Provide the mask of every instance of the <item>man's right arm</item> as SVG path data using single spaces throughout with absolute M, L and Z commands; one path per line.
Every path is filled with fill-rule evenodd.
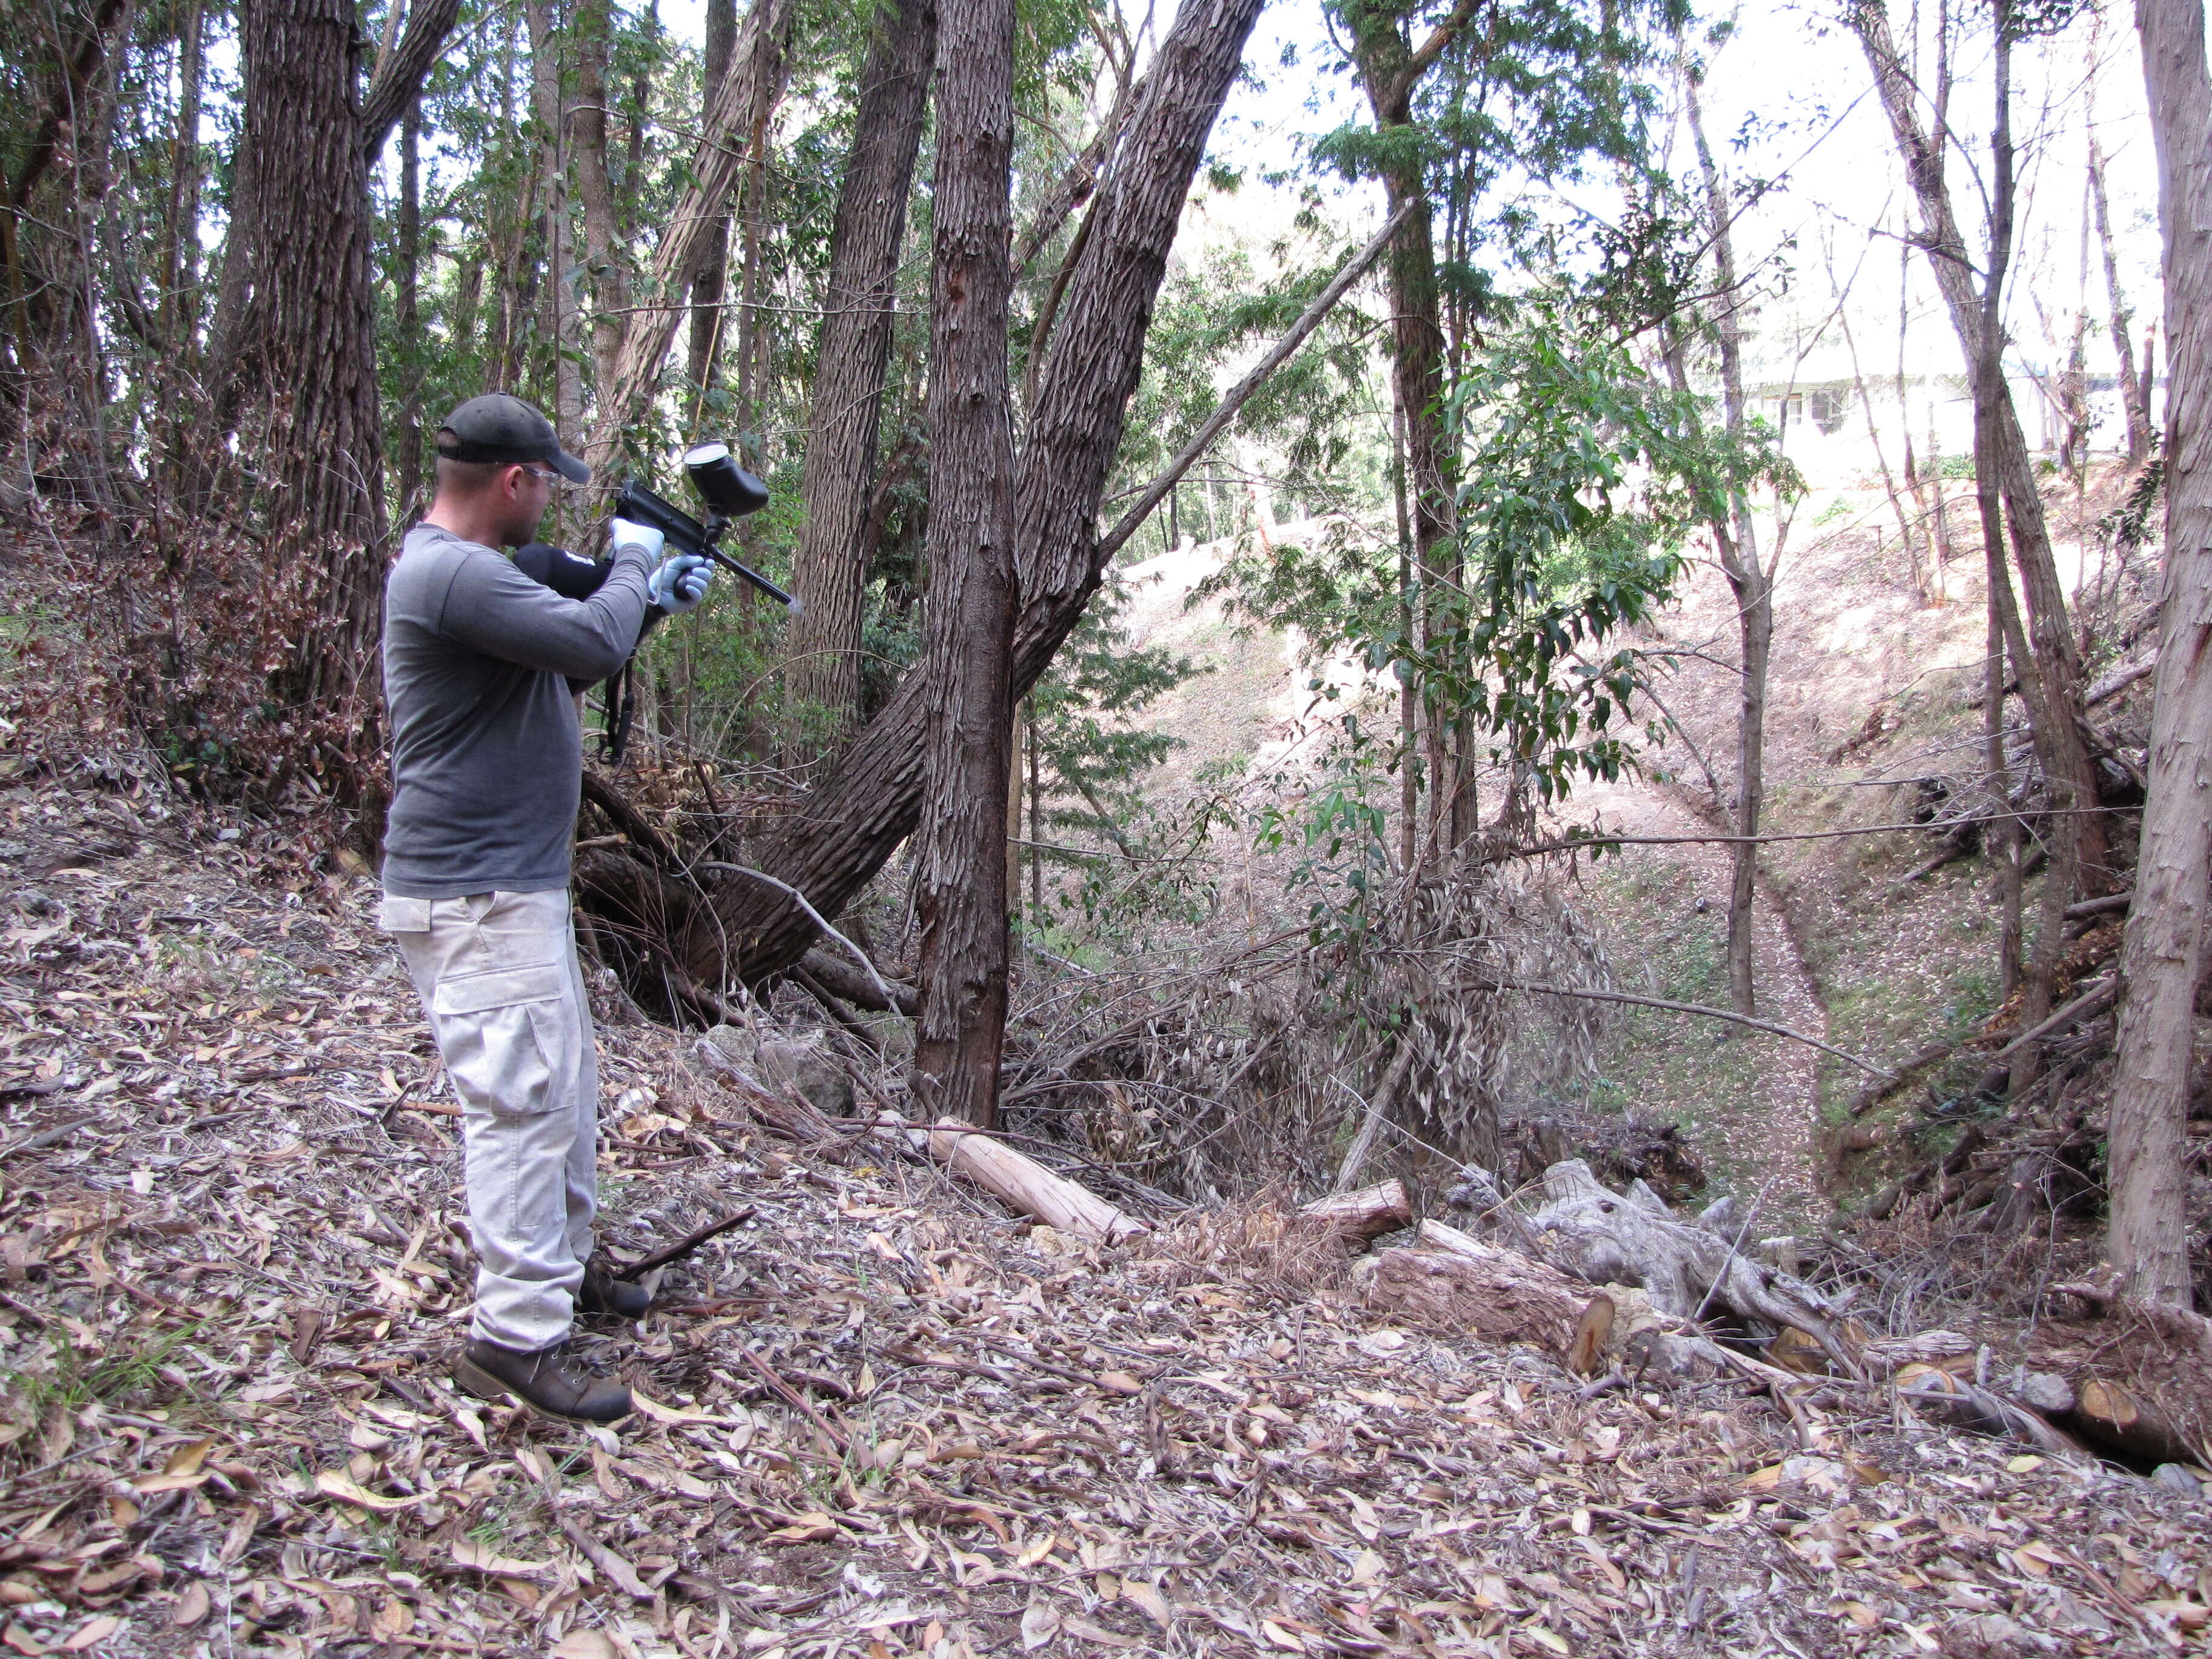
M 643 550 L 634 546 L 616 548 L 608 576 L 593 594 L 583 600 L 565 599 L 496 554 L 471 552 L 458 562 L 434 623 L 439 632 L 495 658 L 585 682 L 605 678 L 620 668 L 637 643 L 647 606 L 647 586 L 653 566 Z

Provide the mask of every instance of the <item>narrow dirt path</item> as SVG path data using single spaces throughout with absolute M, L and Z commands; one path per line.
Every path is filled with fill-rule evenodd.
M 1818 1051 L 1786 1039 L 1745 1033 L 1743 1040 L 1756 1043 L 1760 1079 L 1755 1105 L 1747 1109 L 1710 1100 L 1693 1139 L 1711 1163 L 1731 1171 L 1747 1197 L 1765 1194 L 1754 1231 L 1769 1235 L 1825 1216 L 1829 1206 L 1818 1182 Z M 1815 1037 L 1827 1036 L 1826 1014 L 1776 900 L 1762 888 L 1754 912 L 1754 984 L 1758 1017 Z M 1711 833 L 1712 827 L 1667 794 L 1648 787 L 1611 787 L 1577 795 L 1578 819 L 1599 814 L 1607 828 L 1624 833 L 1656 836 Z M 1627 850 L 1628 859 L 1658 857 L 1691 874 L 1715 929 L 1723 934 L 1731 881 L 1729 852 L 1723 844 L 1686 844 Z M 1680 1016 L 1686 1028 L 1717 1024 Z M 1711 1036 L 1699 1030 L 1694 1040 L 1708 1041 Z

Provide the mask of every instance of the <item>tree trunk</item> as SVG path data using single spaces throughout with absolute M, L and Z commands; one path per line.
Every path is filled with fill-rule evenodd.
M 754 76 L 754 101 L 747 121 L 747 155 L 738 196 L 743 229 L 740 301 L 738 311 L 738 385 L 731 424 L 733 430 L 755 434 L 757 469 L 764 472 L 769 468 L 765 449 L 768 346 L 772 336 L 769 317 L 761 309 L 760 298 L 767 275 L 763 254 L 768 175 L 765 163 L 769 122 L 783 94 L 788 67 L 782 33 L 760 36 Z M 749 591 L 744 594 L 746 617 L 753 617 L 757 597 Z
M 2127 1276 L 2128 1294 L 2144 1302 L 2187 1307 L 2193 1297 L 2185 1209 L 2187 1113 L 2197 984 L 2202 957 L 2212 844 L 2212 665 L 2204 657 L 2212 629 L 2212 72 L 2208 72 L 2203 0 L 2138 0 L 2136 10 L 2158 162 L 2170 368 L 2165 455 L 2166 504 L 2166 581 L 2136 896 L 2126 924 L 2121 967 L 2127 989 L 2118 1026 L 2116 1079 L 2109 1111 L 2110 1261 Z
M 380 610 L 384 518 L 381 424 L 375 369 L 368 198 L 354 9 L 334 0 L 248 0 L 241 23 L 245 123 L 240 142 L 252 151 L 252 201 L 238 215 L 248 243 L 239 250 L 246 285 L 227 361 L 233 378 L 228 400 L 259 428 L 240 441 L 258 452 L 273 491 L 266 510 L 281 562 L 307 574 L 315 623 L 300 636 L 283 678 L 292 696 L 333 715 L 358 696 L 345 721 L 373 726 L 373 654 Z
M 1730 493 L 1731 526 L 1713 526 L 1717 555 L 1737 605 L 1741 660 L 1734 834 L 1746 839 L 1759 835 L 1763 803 L 1764 726 L 1773 626 L 1771 572 L 1761 562 L 1749 501 L 1739 489 Z M 1732 439 L 1741 434 L 1745 417 L 1741 324 L 1729 203 L 1705 133 L 1694 70 L 1685 73 L 1686 109 L 1704 185 L 1719 292 L 1716 321 L 1726 425 Z M 1759 850 L 1754 842 L 1741 838 L 1730 846 L 1732 874 L 1727 954 L 1731 1006 L 1747 1016 L 1755 1012 L 1753 915 Z
M 2012 603 L 2003 550 L 2000 499 L 1993 477 L 1977 463 L 1977 501 L 1983 521 L 1986 605 L 1983 748 L 1988 787 L 1996 799 L 1998 811 L 1991 821 L 1991 848 L 1999 872 L 2000 915 L 1997 946 L 2001 1000 L 2008 1000 L 2019 986 L 2023 967 L 2023 824 L 2012 808 L 2010 775 L 2004 734 L 2004 702 L 2008 679 L 2004 611 Z
M 569 109 L 563 90 L 562 66 L 550 0 L 528 0 L 526 8 L 530 30 L 534 112 L 539 137 L 540 206 L 544 215 L 546 326 L 552 352 L 553 422 L 566 443 L 573 443 L 584 417 L 576 288 L 569 277 L 573 261 L 568 176 L 570 159 L 568 130 Z
M 693 426 L 704 433 L 704 411 L 712 401 L 724 325 L 723 301 L 726 291 L 730 237 L 727 214 L 718 216 L 692 279 L 688 376 L 695 392 Z M 736 0 L 707 0 L 704 33 L 704 102 L 712 106 L 728 73 L 737 35 Z
M 1099 504 L 1140 370 L 1146 331 L 1188 188 L 1262 0 L 1185 0 L 1156 57 L 1152 93 L 1132 121 L 1103 188 L 1094 230 L 1073 281 L 1021 455 L 1016 497 L 1018 588 L 1012 691 L 1023 696 L 1043 672 L 1103 580 L 1097 525 Z M 929 692 L 925 676 L 910 675 L 806 805 L 763 850 L 757 868 L 801 890 L 825 917 L 838 914 L 917 824 L 922 804 L 921 751 Z M 750 983 L 781 971 L 802 956 L 819 929 L 797 904 L 757 883 L 738 883 L 716 905 L 732 968 Z
M 2088 154 L 2088 184 L 2095 230 L 2100 249 L 2108 306 L 2107 321 L 2117 360 L 2126 430 L 2127 456 L 2131 465 L 2140 466 L 2148 459 L 2152 427 L 2148 386 L 2138 374 L 2129 334 L 2133 315 L 2120 286 L 2106 185 L 2106 160 L 2097 125 L 2094 100 L 2103 15 L 2101 10 L 2093 13 L 2090 56 L 2091 71 L 2085 86 Z
M 571 139 L 577 182 L 584 209 L 585 263 L 592 292 L 592 347 L 595 388 L 611 385 L 628 307 L 628 283 L 623 267 L 623 238 L 608 159 L 607 70 L 614 21 L 611 0 L 586 0 L 575 9 L 570 28 L 575 42 L 576 99 L 571 123 Z M 578 439 L 581 434 L 563 428 L 564 434 Z
M 931 434 L 926 626 L 925 823 L 920 892 L 921 1006 L 915 1033 L 915 1085 L 926 1110 L 988 1127 L 994 1122 L 1007 994 L 1008 945 L 1006 839 L 1012 757 L 1012 655 L 1015 594 L 1013 450 L 1006 341 L 1010 278 L 1014 0 L 945 0 L 939 50 L 928 420 Z
M 394 343 L 400 359 L 398 462 L 398 507 L 403 522 L 415 511 L 422 477 L 422 384 L 423 351 L 419 318 L 421 240 L 420 155 L 421 114 L 419 100 L 410 106 L 402 125 L 401 193 L 395 250 Z
M 1388 281 L 1393 321 L 1392 380 L 1396 406 L 1402 412 L 1413 554 L 1423 588 L 1421 647 L 1431 659 L 1443 647 L 1447 627 L 1437 616 L 1461 578 L 1443 398 L 1444 343 L 1426 180 L 1419 161 L 1388 162 L 1380 169 L 1392 213 L 1411 201 L 1421 204 L 1401 222 L 1389 258 Z M 1361 6 L 1351 12 L 1353 53 L 1377 128 L 1403 130 L 1412 126 L 1411 100 L 1419 81 L 1450 40 L 1442 29 L 1417 51 L 1402 34 L 1398 15 L 1383 6 Z M 1446 720 L 1431 698 L 1425 699 L 1430 802 L 1425 858 L 1444 866 L 1474 831 L 1474 757 L 1452 741 L 1457 723 Z
M 198 282 L 198 229 L 202 167 L 198 133 L 204 79 L 204 4 L 191 0 L 179 23 L 179 98 L 172 149 L 168 216 L 162 268 L 161 336 L 173 367 L 179 364 L 193 354 L 198 308 L 189 294 Z
M 787 690 L 826 712 L 829 750 L 839 749 L 860 711 L 863 596 L 872 550 L 867 534 L 899 258 L 913 170 L 923 127 L 937 30 L 935 0 L 902 0 L 872 46 L 862 82 L 854 138 L 837 202 L 823 326 L 812 384 L 802 485 L 805 514 L 793 562 L 793 588 L 806 604 L 787 633 Z
M 1977 294 L 1972 261 L 1960 235 L 1945 179 L 1942 149 L 1922 125 L 1913 79 L 1897 51 L 1881 0 L 1856 0 L 1847 16 L 1867 55 L 1923 218 L 1921 241 L 1976 386 L 1978 407 L 1990 374 L 1988 447 L 2001 489 L 2010 544 L 2027 602 L 2027 634 L 2033 642 L 2033 662 L 2022 665 L 2021 686 L 2051 797 L 2052 862 L 2046 884 L 2057 886 L 2058 909 L 2071 900 L 2078 872 L 2104 880 L 2105 832 L 2094 815 L 2097 784 L 2081 725 L 2081 672 L 2030 455 L 2001 367 L 2002 337 L 1984 339 L 1997 330 L 2002 278 Z M 2001 80 L 1996 90 L 2000 131 L 1993 134 L 1992 253 L 2008 255 L 2014 175 L 2008 128 L 2008 88 Z M 1939 103 L 1948 96 L 1948 83 L 1937 89 Z M 2048 995 L 2048 971 L 2043 973 L 2042 995 Z M 2038 957 L 2051 947 L 2039 939 Z M 1984 270 L 2004 260 L 1981 261 Z

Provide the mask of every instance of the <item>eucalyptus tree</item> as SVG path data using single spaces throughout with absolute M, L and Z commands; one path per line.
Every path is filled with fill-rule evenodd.
M 1882 0 L 1850 0 L 1844 19 L 1863 48 L 1922 221 L 1917 236 L 1967 364 L 1974 404 L 1975 461 L 1993 623 L 2002 636 L 2030 715 L 2033 738 L 2050 797 L 2047 833 L 2051 855 L 2035 945 L 2027 974 L 2026 1018 L 2032 1024 L 2047 1014 L 2063 938 L 2063 915 L 2081 885 L 2105 883 L 2106 832 L 2098 817 L 2098 781 L 2084 732 L 2081 666 L 2033 461 L 2002 369 L 2002 305 L 2014 246 L 2019 171 L 2011 125 L 2011 54 L 2017 43 L 2065 21 L 2073 7 L 1990 0 L 1993 89 L 1985 245 L 1970 252 L 1960 223 L 1948 178 L 1953 15 L 1947 0 L 1935 9 L 1938 58 L 1933 76 L 1916 76 L 1898 43 Z M 2008 542 L 2025 592 L 2027 615 L 2023 619 L 2002 560 Z M 2036 1052 L 2031 1044 L 2015 1066 L 2014 1083 L 2024 1084 Z M 2002 773 L 1990 784 L 2004 792 Z
M 805 515 L 793 558 L 793 583 L 808 604 L 787 635 L 787 690 L 826 712 L 833 746 L 860 714 L 864 600 L 870 561 L 879 429 L 891 349 L 897 274 L 912 176 L 925 125 L 938 33 L 936 0 L 896 0 L 878 24 L 861 77 L 852 138 L 839 191 L 815 374 L 811 380 L 803 484 Z
M 2187 1307 L 2193 1298 L 2187 1211 L 2189 1114 L 2197 991 L 2207 926 L 2207 859 L 2212 859 L 2212 674 L 2203 647 L 2212 633 L 2212 81 L 2202 0 L 2138 0 L 2136 10 L 2157 155 L 2170 374 L 2166 434 L 2166 582 L 2136 896 L 2129 909 L 2121 965 L 2127 992 L 2120 1012 L 2108 1134 L 2111 1180 L 2109 1260 L 2127 1276 L 2129 1292 L 2147 1301 Z
M 1431 617 L 1467 575 L 1455 556 L 1457 458 L 1447 415 L 1447 294 L 1459 318 L 1479 315 L 1492 275 L 1476 262 L 1509 240 L 1506 215 L 1488 194 L 1508 173 L 1540 177 L 1574 172 L 1591 157 L 1631 161 L 1642 155 L 1648 94 L 1636 71 L 1651 58 L 1656 37 L 1639 32 L 1648 23 L 1663 30 L 1677 21 L 1671 4 L 1642 8 L 1556 0 L 1517 6 L 1458 0 L 1448 7 L 1417 0 L 1341 0 L 1330 13 L 1370 107 L 1370 123 L 1330 134 L 1318 154 L 1347 176 L 1379 178 L 1393 206 L 1424 204 L 1403 222 L 1390 257 L 1391 380 L 1396 421 L 1403 431 L 1411 562 L 1418 574 L 1413 643 L 1430 659 L 1444 632 Z M 1472 728 L 1454 711 L 1424 696 L 1421 741 L 1430 799 L 1425 843 L 1431 860 L 1445 861 L 1470 841 L 1477 823 Z M 1436 218 L 1447 222 L 1449 259 L 1440 267 L 1436 252 Z M 1401 732 L 1409 766 L 1416 734 Z

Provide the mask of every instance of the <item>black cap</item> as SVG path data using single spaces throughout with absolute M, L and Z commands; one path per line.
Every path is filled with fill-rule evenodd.
M 439 429 L 437 452 L 441 457 L 460 461 L 509 464 L 543 460 L 576 484 L 588 483 L 591 471 L 584 462 L 562 450 L 553 426 L 536 408 L 508 394 L 489 394 L 470 399 L 453 410 Z

